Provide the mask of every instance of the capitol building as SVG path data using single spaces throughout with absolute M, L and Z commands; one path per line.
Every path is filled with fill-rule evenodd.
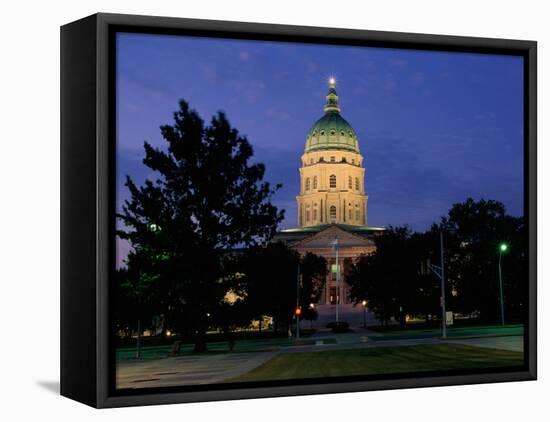
M 364 310 L 362 304 L 354 305 L 348 296 L 349 287 L 345 279 L 346 271 L 350 264 L 362 254 L 372 253 L 375 249 L 373 238 L 384 229 L 368 226 L 368 197 L 365 186 L 365 175 L 366 171 L 360 149 L 360 142 L 352 126 L 342 117 L 335 79 L 331 77 L 323 115 L 311 128 L 306 137 L 304 153 L 301 157 L 300 178 L 300 191 L 296 197 L 298 209 L 297 227 L 280 231 L 273 240 L 283 241 L 303 255 L 309 252 L 325 257 L 329 267 L 328 274 L 319 303 L 315 304 L 319 317 L 316 324 L 320 326 L 335 319 L 335 315 L 339 313 L 339 319 L 354 325 L 363 322 Z M 375 323 L 373 314 L 367 311 L 368 322 Z

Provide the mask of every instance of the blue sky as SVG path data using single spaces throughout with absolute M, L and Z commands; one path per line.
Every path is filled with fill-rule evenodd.
M 118 204 L 128 195 L 123 183 L 126 173 L 139 183 L 154 174 L 142 164 L 144 140 L 156 146 L 165 146 L 158 127 L 170 123 L 179 99 L 184 98 L 207 122 L 218 109 L 225 111 L 230 121 L 253 144 L 256 160 L 266 164 L 266 179 L 273 184 L 282 183 L 283 187 L 275 196 L 274 203 L 287 211 L 281 229 L 296 226 L 296 196 L 298 192 L 300 159 L 309 129 L 322 115 L 328 76 L 335 75 L 343 115 L 357 132 L 366 170 L 365 187 L 369 196 L 368 221 L 371 226 L 408 225 L 417 230 L 424 230 L 446 213 L 452 204 L 473 197 L 499 200 L 505 204 L 510 214 L 523 215 L 523 59 L 519 57 L 477 54 L 237 40 L 158 35 L 119 34 L 117 41 L 117 154 Z

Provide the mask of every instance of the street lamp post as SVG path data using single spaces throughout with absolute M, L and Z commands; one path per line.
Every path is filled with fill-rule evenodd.
M 441 294 L 440 299 L 442 326 L 442 338 L 445 339 L 447 338 L 446 313 L 446 307 L 445 278 L 444 252 L 443 233 L 444 232 L 440 232 L 440 261 L 441 265 L 439 266 L 432 264 L 428 264 L 429 269 L 440 279 L 441 283 Z
M 363 328 L 366 328 L 366 311 L 367 301 L 365 300 L 362 301 L 363 311 Z
M 504 304 L 503 293 L 502 274 L 501 261 L 503 253 L 507 252 L 510 246 L 506 243 L 502 242 L 499 246 L 499 260 L 498 264 L 499 280 L 499 288 L 500 304 L 500 308 L 501 324 L 503 327 L 505 323 L 504 312 Z
M 300 302 L 300 292 L 301 276 L 300 263 L 298 263 L 297 280 L 296 304 L 295 316 L 296 318 L 296 338 L 299 339 L 300 337 L 300 317 L 301 313 Z

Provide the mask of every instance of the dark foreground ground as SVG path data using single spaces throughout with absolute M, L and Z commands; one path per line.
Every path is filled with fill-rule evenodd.
M 423 344 L 425 345 L 368 348 L 319 352 L 287 353 L 281 353 L 262 365 L 247 373 L 229 380 L 237 382 L 250 381 L 281 380 L 307 378 L 364 375 L 374 375 L 441 370 L 474 369 L 513 366 L 521 365 L 523 360 L 523 353 L 513 351 L 485 348 L 460 344 Z
M 234 352 L 228 352 L 227 343 L 221 342 L 209 345 L 209 352 L 204 354 L 193 354 L 185 349 L 180 356 L 167 357 L 165 348 L 153 348 L 145 353 L 143 359 L 132 359 L 131 349 L 119 350 L 116 368 L 116 383 L 118 388 L 138 388 L 237 382 L 293 379 L 356 375 L 373 375 L 448 370 L 495 368 L 517 366 L 523 364 L 523 327 L 519 326 L 503 327 L 485 327 L 450 330 L 448 339 L 440 339 L 437 330 L 414 330 L 404 333 L 389 332 L 383 333 L 362 329 L 342 334 L 335 334 L 327 330 L 321 330 L 303 339 L 274 338 L 252 339 L 238 342 Z

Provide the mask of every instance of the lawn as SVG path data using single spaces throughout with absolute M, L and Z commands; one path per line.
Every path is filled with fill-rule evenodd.
M 250 338 L 244 338 L 236 341 L 234 348 L 234 352 L 249 352 L 270 350 L 275 348 L 291 346 L 297 344 L 296 340 L 290 339 L 286 336 L 282 337 L 260 337 L 256 339 L 250 336 Z M 142 346 L 141 351 L 141 359 L 155 359 L 167 357 L 172 348 L 172 344 L 161 344 L 163 345 L 146 346 Z M 116 349 L 116 360 L 134 359 L 136 354 L 136 347 L 134 345 L 127 347 L 120 347 Z M 213 353 L 229 353 L 229 346 L 227 341 L 217 341 L 215 342 L 208 342 L 208 352 Z M 192 354 L 194 343 L 184 343 L 181 347 L 180 355 L 187 355 Z M 302 339 L 301 343 L 305 345 L 315 343 L 315 341 L 306 339 Z
M 516 366 L 523 364 L 523 353 L 456 344 L 436 344 L 434 345 L 423 345 L 392 347 L 378 347 L 357 349 L 316 352 L 288 353 L 282 353 L 259 367 L 241 376 L 225 381 L 232 382 L 294 379 L 339 376 L 370 375 L 413 372 L 434 370 L 473 369 L 497 367 Z
M 469 337 L 502 336 L 514 335 L 513 336 L 523 335 L 524 331 L 523 324 L 505 325 L 507 326 L 495 325 L 475 326 L 471 325 L 463 326 L 453 326 L 447 328 L 447 336 L 452 338 Z M 378 327 L 374 330 L 370 327 L 371 331 L 377 331 L 383 336 L 379 337 L 372 336 L 372 341 L 380 340 L 418 338 L 441 337 L 441 327 L 429 328 L 424 328 L 416 329 L 413 324 L 404 329 L 401 327 L 394 327 L 382 330 Z

